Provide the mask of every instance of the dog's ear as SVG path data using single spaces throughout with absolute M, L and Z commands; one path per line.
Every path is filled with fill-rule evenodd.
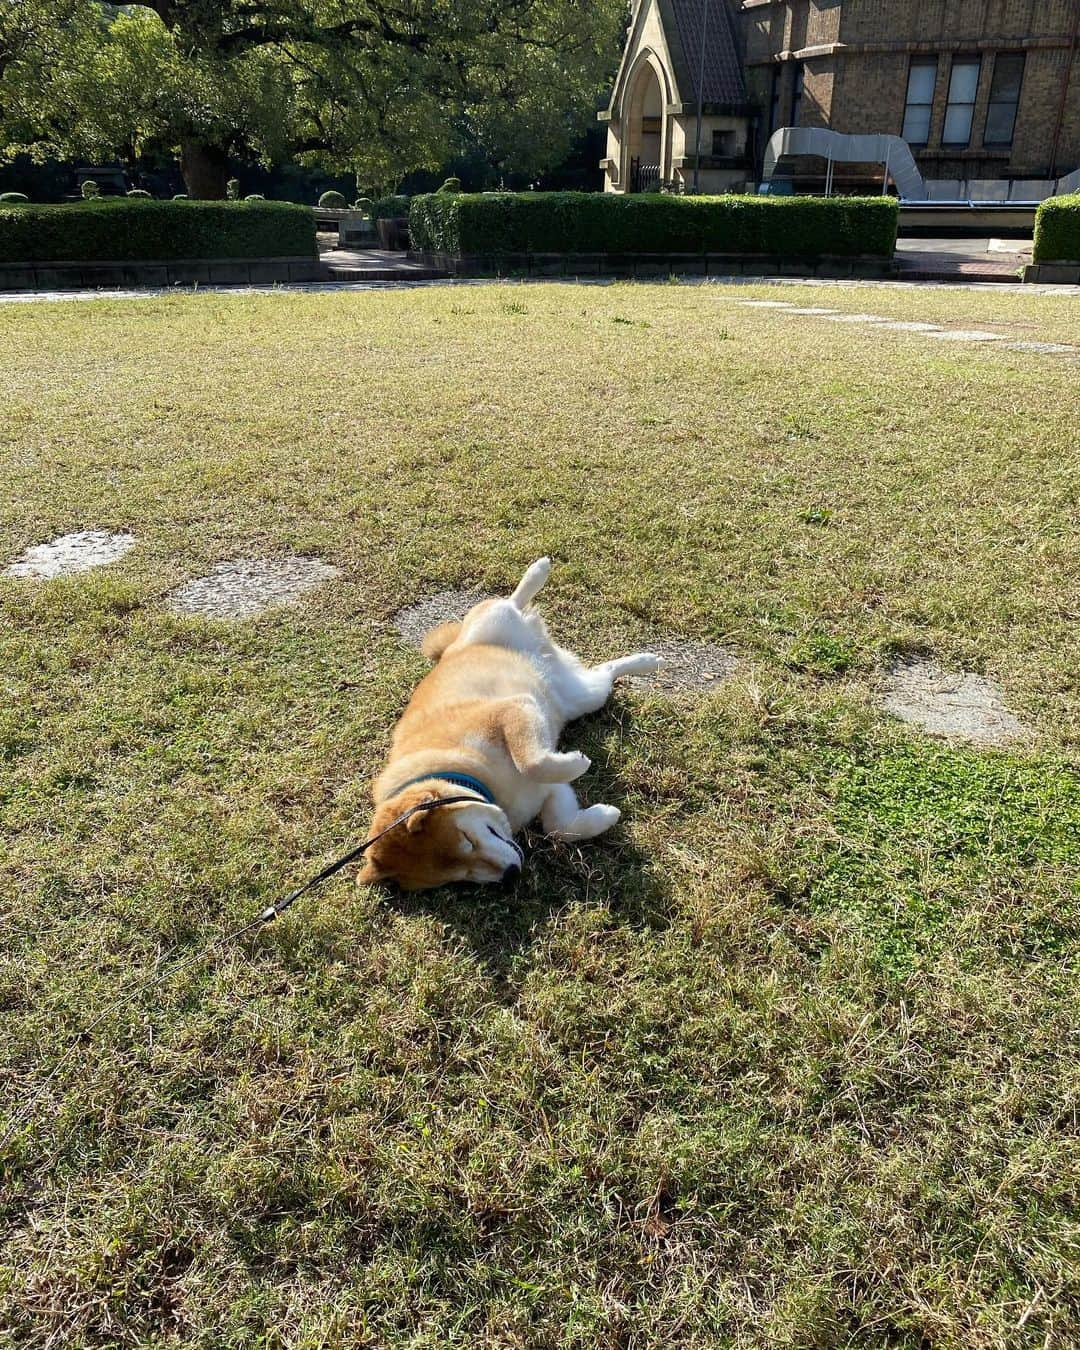
M 424 830 L 427 826 L 433 813 L 429 810 L 417 810 L 406 822 L 406 828 L 409 833 L 416 834 Z M 436 801 L 438 798 L 436 793 L 429 793 L 420 804 Z

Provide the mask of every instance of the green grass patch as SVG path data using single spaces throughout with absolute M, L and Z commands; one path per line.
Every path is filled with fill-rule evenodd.
M 519 891 L 393 896 L 334 882 L 282 920 L 104 1020 L 47 1088 L 41 1106 L 0 1158 L 0 1341 L 14 1345 L 379 1346 L 1067 1346 L 1080 1326 L 1075 1219 L 1078 805 L 1077 498 L 1071 462 L 1075 370 L 1070 361 L 781 316 L 737 303 L 754 295 L 1053 337 L 1069 323 L 1055 297 L 935 290 L 563 285 L 329 295 L 240 293 L 1 307 L 0 561 L 74 528 L 131 530 L 139 543 L 114 567 L 39 584 L 0 576 L 0 1129 L 91 1019 L 174 948 L 187 955 L 258 911 L 365 834 L 368 782 L 424 661 L 399 642 L 389 616 L 437 589 L 507 589 L 541 552 L 557 564 L 543 603 L 557 637 L 594 659 L 637 648 L 657 630 L 720 642 L 745 658 L 738 677 L 697 705 L 627 689 L 570 737 L 594 760 L 582 793 L 623 807 L 619 829 L 582 850 L 533 841 Z M 928 740 L 874 710 L 881 665 L 900 650 L 993 676 L 1035 734 L 1030 751 L 981 753 Z M 230 625 L 169 615 L 162 598 L 225 558 L 298 554 L 331 560 L 343 575 L 293 608 Z

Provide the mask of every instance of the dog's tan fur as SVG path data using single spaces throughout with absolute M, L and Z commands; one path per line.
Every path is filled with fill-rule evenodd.
M 483 601 L 460 622 L 445 623 L 427 635 L 422 649 L 437 665 L 418 686 L 394 733 L 388 761 L 375 786 L 372 836 L 391 826 L 396 818 L 418 803 L 462 794 L 462 789 L 433 776 L 448 772 L 467 774 L 485 784 L 497 802 L 493 807 L 474 792 L 475 801 L 419 813 L 374 845 L 359 876 L 360 882 L 392 881 L 411 891 L 458 881 L 491 882 L 503 880 L 519 871 L 521 855 L 512 835 L 540 813 L 547 833 L 567 839 L 589 839 L 613 825 L 620 815 L 614 807 L 599 805 L 582 810 L 569 784 L 587 770 L 590 761 L 578 752 L 560 753 L 556 747 L 565 722 L 603 706 L 618 675 L 654 671 L 660 662 L 650 652 L 589 668 L 552 642 L 540 616 L 528 606 L 548 578 L 550 562 L 545 558 L 532 565 L 510 599 Z

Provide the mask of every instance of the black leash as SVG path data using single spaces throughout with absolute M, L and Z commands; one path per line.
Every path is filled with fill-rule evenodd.
M 267 907 L 255 918 L 239 928 L 213 940 L 197 952 L 151 976 L 108 1005 L 90 1024 L 77 1034 L 44 1081 L 12 1118 L 0 1139 L 0 1152 L 6 1146 L 22 1123 L 31 1115 L 50 1084 L 76 1051 L 80 1042 L 116 1011 L 132 1003 L 137 996 L 166 982 L 185 969 L 201 961 L 212 952 L 277 919 L 299 898 L 354 862 L 376 843 L 417 814 L 456 804 L 476 803 L 476 796 L 457 795 L 419 803 L 402 814 L 386 828 L 332 864 L 281 900 Z

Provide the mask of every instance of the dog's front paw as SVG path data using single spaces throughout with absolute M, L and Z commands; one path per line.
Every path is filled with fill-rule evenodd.
M 538 761 L 531 769 L 528 776 L 539 782 L 552 783 L 570 783 L 583 775 L 591 767 L 591 759 L 579 752 L 551 752 Z

